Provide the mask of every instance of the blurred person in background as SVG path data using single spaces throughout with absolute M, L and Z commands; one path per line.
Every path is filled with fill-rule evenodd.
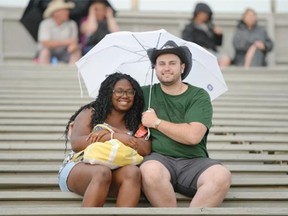
M 265 66 L 267 65 L 266 61 L 266 57 L 267 53 L 271 51 L 273 47 L 273 43 L 269 36 L 264 28 L 260 27 L 257 23 L 257 14 L 253 9 L 247 8 L 244 13 L 236 28 L 233 39 L 233 46 L 235 51 L 235 55 L 233 60 L 233 64 L 237 66 L 242 66 L 246 67 L 255 66 Z
M 107 0 L 93 0 L 90 5 L 87 17 L 84 17 L 80 24 L 81 39 L 82 49 L 82 54 L 85 54 L 102 39 L 104 38 L 106 34 L 119 31 L 119 27 L 114 16 L 115 15 L 115 11 Z
M 217 25 L 213 24 L 213 19 L 212 17 L 213 13 L 211 9 L 207 4 L 203 3 L 197 3 L 194 10 L 193 14 L 193 18 L 191 20 L 189 24 L 187 24 L 182 32 L 182 39 L 193 42 L 205 48 L 217 57 L 220 67 L 224 68 L 230 65 L 230 58 L 226 55 L 218 52 L 217 46 L 222 46 L 223 35 L 221 27 Z
M 45 64 L 49 64 L 53 58 L 56 58 L 57 60 L 65 63 L 74 64 L 81 56 L 80 48 L 78 42 L 78 29 L 77 25 L 75 21 L 69 19 L 69 10 L 75 7 L 74 3 L 70 2 L 66 2 L 63 0 L 52 0 L 48 5 L 46 9 L 43 14 L 44 20 L 41 21 L 38 32 L 38 47 L 36 55 L 39 63 Z

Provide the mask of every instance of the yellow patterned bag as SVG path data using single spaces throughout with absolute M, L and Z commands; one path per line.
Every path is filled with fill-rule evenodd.
M 95 164 L 99 164 L 107 166 L 111 169 L 115 169 L 122 166 L 129 165 L 137 165 L 141 163 L 143 159 L 143 157 L 137 153 L 137 151 L 116 139 L 112 139 L 104 142 L 97 142 L 93 143 L 88 146 L 82 151 L 77 153 L 73 156 L 72 161 L 82 161 L 86 163 Z M 114 131 L 110 128 L 105 125 L 97 125 L 94 127 L 101 127 L 112 132 Z

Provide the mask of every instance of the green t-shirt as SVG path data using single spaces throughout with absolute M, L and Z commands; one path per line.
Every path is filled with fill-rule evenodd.
M 152 86 L 151 99 L 151 106 L 156 112 L 158 118 L 175 123 L 182 123 L 199 122 L 203 124 L 208 128 L 207 132 L 199 144 L 195 145 L 185 145 L 171 139 L 159 131 L 152 128 L 150 129 L 151 133 L 152 151 L 165 155 L 168 155 L 174 157 L 186 158 L 209 157 L 206 146 L 207 138 L 212 122 L 212 113 L 213 111 L 211 101 L 209 95 L 205 90 L 188 84 L 188 89 L 180 95 L 172 96 L 174 95 L 169 95 L 163 92 L 159 83 Z M 147 111 L 150 86 L 144 86 L 142 87 L 145 103 L 145 109 Z

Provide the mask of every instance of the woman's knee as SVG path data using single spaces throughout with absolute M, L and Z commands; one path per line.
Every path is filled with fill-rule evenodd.
M 105 187 L 110 185 L 112 180 L 112 175 L 111 171 L 108 167 L 96 165 L 90 165 L 82 163 L 78 163 L 71 171 L 69 175 L 67 180 L 67 184 L 70 190 L 82 195 L 83 195 L 89 185 L 93 185 L 97 186 L 101 185 L 101 186 Z
M 125 167 L 122 173 L 124 181 L 131 181 L 140 182 L 141 180 L 141 173 L 139 167 L 138 167 L 134 165 L 128 165 L 130 166 L 125 166 Z
M 111 168 L 109 168 L 105 166 L 100 166 L 102 165 L 98 166 L 97 164 L 97 167 L 96 167 L 91 170 L 92 180 L 100 181 L 105 182 L 106 182 L 110 183 L 112 178 L 112 173 L 110 169 Z

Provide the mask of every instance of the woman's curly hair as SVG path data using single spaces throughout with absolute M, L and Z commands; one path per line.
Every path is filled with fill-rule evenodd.
M 104 123 L 108 116 L 112 111 L 112 96 L 114 87 L 116 83 L 120 80 L 125 79 L 129 81 L 135 91 L 134 103 L 130 110 L 126 113 L 125 118 L 125 123 L 127 128 L 134 133 L 136 132 L 141 122 L 141 117 L 144 105 L 144 99 L 142 91 L 140 86 L 138 82 L 133 78 L 129 75 L 117 72 L 110 75 L 102 82 L 100 87 L 98 96 L 96 100 L 81 107 L 71 116 L 68 122 L 64 133 L 67 145 L 68 137 L 68 132 L 70 123 L 74 121 L 78 114 L 85 109 L 93 108 L 93 112 L 92 121 L 90 122 L 91 130 L 97 124 Z

